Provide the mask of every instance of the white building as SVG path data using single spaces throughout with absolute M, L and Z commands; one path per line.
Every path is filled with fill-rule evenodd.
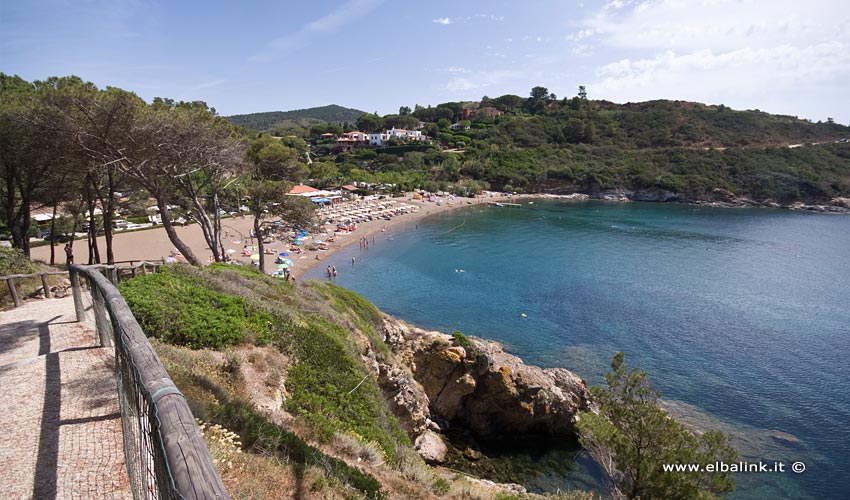
M 369 144 L 375 146 L 381 146 L 389 139 L 389 135 L 384 133 L 370 133 L 368 136 Z
M 393 128 L 387 131 L 387 135 L 390 137 L 394 137 L 402 139 L 415 140 L 424 140 L 425 138 L 419 130 L 413 130 L 399 129 Z
M 351 139 L 362 142 L 366 142 L 368 139 L 368 134 L 358 131 L 351 131 L 353 132 L 348 132 L 341 135 L 345 138 Z

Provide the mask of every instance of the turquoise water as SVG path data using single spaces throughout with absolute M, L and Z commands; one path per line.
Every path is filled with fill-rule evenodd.
M 502 342 L 507 350 L 536 365 L 568 367 L 593 383 L 600 383 L 615 351 L 625 351 L 628 362 L 646 370 L 664 398 L 691 412 L 685 420 L 708 421 L 734 434 L 746 459 L 807 463 L 804 474 L 737 474 L 738 490 L 729 498 L 850 498 L 850 361 L 850 217 L 759 209 L 722 209 L 647 203 L 561 203 L 540 201 L 520 208 L 473 207 L 379 234 L 367 252 L 351 246 L 328 260 L 340 270 L 336 283 L 361 293 L 386 312 L 423 327 L 450 332 L 454 330 Z M 575 484 L 568 471 L 562 479 L 565 487 Z M 306 276 L 322 278 L 324 265 Z

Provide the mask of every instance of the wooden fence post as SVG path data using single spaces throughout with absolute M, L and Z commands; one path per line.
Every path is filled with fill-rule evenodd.
M 72 292 L 77 320 L 79 322 L 83 322 L 85 318 L 85 309 L 82 300 L 82 294 L 79 273 L 73 266 L 69 269 L 70 275 L 70 279 L 72 286 Z
M 20 307 L 21 303 L 16 290 L 13 278 L 7 278 L 6 280 L 9 290 L 11 296 L 13 300 L 15 307 Z
M 47 276 L 46 274 L 42 273 L 40 276 L 43 287 L 44 293 L 46 299 L 50 299 L 51 298 L 51 294 Z

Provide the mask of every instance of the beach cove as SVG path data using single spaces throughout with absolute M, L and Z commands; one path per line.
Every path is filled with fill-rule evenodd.
M 395 216 L 388 220 L 378 219 L 357 224 L 357 230 L 350 232 L 333 233 L 334 224 L 327 225 L 312 234 L 318 236 L 326 231 L 334 236 L 334 242 L 327 242 L 327 250 L 305 252 L 299 256 L 289 256 L 296 263 L 292 270 L 293 277 L 297 278 L 344 247 L 356 243 L 360 237 L 372 238 L 379 233 L 384 233 L 402 224 L 414 224 L 426 217 L 469 206 L 473 204 L 482 204 L 497 198 L 488 196 L 475 199 L 459 198 L 449 199 L 440 197 L 440 203 L 412 199 L 414 195 L 410 193 L 402 198 L 393 198 L 398 202 L 414 207 L 416 211 Z M 159 226 L 141 230 L 115 232 L 113 238 L 115 261 L 161 260 L 171 255 L 174 248 L 163 227 Z M 245 265 L 251 265 L 251 259 L 240 254 L 245 245 L 252 246 L 249 236 L 253 228 L 253 217 L 246 215 L 237 215 L 222 219 L 222 231 L 228 236 L 223 239 L 224 248 L 234 250 L 233 259 Z M 201 259 L 212 254 L 197 223 L 184 226 L 174 226 L 178 235 Z M 263 256 L 266 271 L 270 272 L 276 269 L 274 262 L 277 253 L 285 251 L 286 243 L 278 241 L 264 245 L 269 249 L 278 251 Z M 75 262 L 84 264 L 88 258 L 85 237 L 74 242 Z M 45 244 L 31 249 L 31 259 L 49 262 L 51 248 Z M 64 263 L 65 257 L 60 244 L 55 247 L 55 263 Z M 105 255 L 105 238 L 101 236 L 96 239 L 101 255 Z
M 850 439 L 846 426 L 850 375 L 841 359 L 849 348 L 846 290 L 850 289 L 850 267 L 845 257 L 850 240 L 850 221 L 845 217 L 766 209 L 724 209 L 676 204 L 592 202 L 553 202 L 536 200 L 519 208 L 474 207 L 425 219 L 414 225 L 378 235 L 375 246 L 364 252 L 355 246 L 326 260 L 342 270 L 335 283 L 361 293 L 384 311 L 423 328 L 464 333 L 498 341 L 529 364 L 570 369 L 598 385 L 615 351 L 625 351 L 630 362 L 644 369 L 669 402 L 669 410 L 694 428 L 718 427 L 733 434 L 747 460 L 805 461 L 809 467 L 804 474 L 737 474 L 738 490 L 728 498 L 840 498 L 850 487 L 841 472 L 849 467 L 843 445 Z M 587 474 L 581 469 L 542 472 L 527 485 L 544 490 L 582 485 Z M 326 279 L 317 268 L 303 277 Z

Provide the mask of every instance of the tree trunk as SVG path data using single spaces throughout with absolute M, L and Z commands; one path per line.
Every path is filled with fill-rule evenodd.
M 104 225 L 107 260 L 108 265 L 114 264 L 113 239 L 113 218 L 115 201 L 114 196 L 114 174 L 112 166 L 107 166 L 107 198 L 105 202 L 101 196 L 101 202 L 104 212 Z
M 217 243 L 219 251 L 217 254 L 216 261 L 220 258 L 223 260 L 225 255 L 225 249 L 222 241 L 221 232 L 221 217 L 218 208 L 220 205 L 218 194 L 217 192 L 213 194 L 213 202 L 216 209 L 213 220 L 214 224 L 213 226 L 214 242 Z
M 89 209 L 89 220 L 88 243 L 89 256 L 88 263 L 89 265 L 101 263 L 99 249 L 97 243 L 97 234 L 98 230 L 97 225 L 97 220 L 94 212 L 96 208 L 96 204 L 94 199 L 91 195 L 91 191 L 86 193 L 88 211 Z
M 220 239 L 216 230 L 216 223 L 220 223 L 219 206 L 217 196 L 213 196 L 213 205 L 211 208 L 213 212 L 213 221 L 210 220 L 208 213 L 201 202 L 200 198 L 201 194 L 189 175 L 183 181 L 186 188 L 191 198 L 197 220 L 201 227 L 206 242 L 213 255 L 215 261 L 218 262 L 222 260 L 223 254 L 218 250 L 221 245 Z
M 258 210 L 259 211 L 255 211 L 254 218 L 254 233 L 257 238 L 258 242 L 257 246 L 260 258 L 258 262 L 260 272 L 265 273 L 264 264 L 264 245 L 262 236 L 260 232 L 260 218 L 262 212 Z
M 55 201 L 53 205 L 52 216 L 49 235 L 50 239 L 50 264 L 51 266 L 55 265 L 55 237 L 54 239 L 55 231 L 55 222 L 57 211 L 57 204 Z
M 175 246 L 178 251 L 182 254 L 188 263 L 199 267 L 201 263 L 188 246 L 179 238 L 173 225 L 171 222 L 167 206 L 166 200 L 161 193 L 156 198 L 158 207 L 160 211 L 161 221 L 170 240 Z
M 29 258 L 31 254 L 30 249 L 30 234 L 29 236 L 31 225 L 31 212 L 30 208 L 31 200 L 29 196 L 27 196 L 22 199 L 22 203 L 20 219 L 21 227 L 22 248 L 26 256 Z

